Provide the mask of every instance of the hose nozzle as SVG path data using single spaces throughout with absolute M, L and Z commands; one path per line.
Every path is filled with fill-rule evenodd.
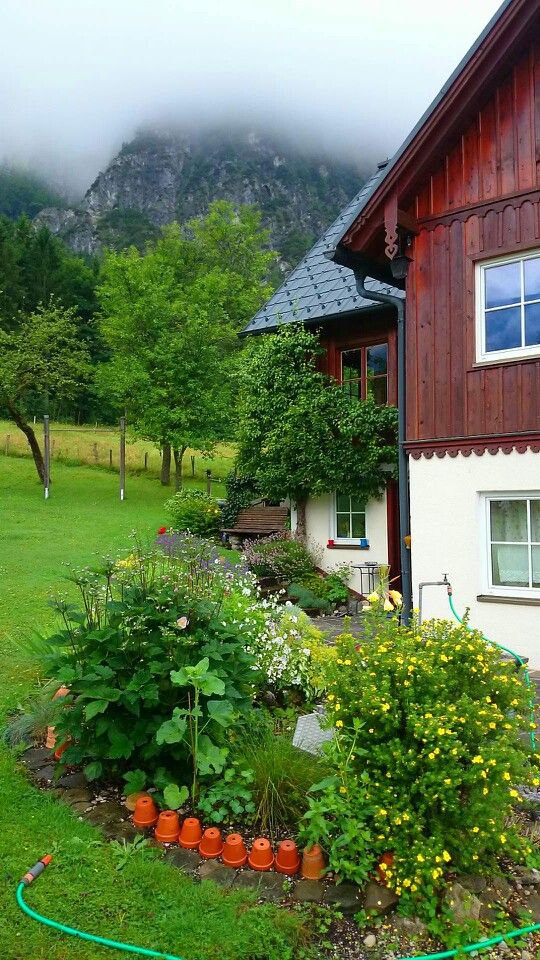
M 52 856 L 47 854 L 32 867 L 27 872 L 21 880 L 21 881 L 25 886 L 29 886 L 33 881 L 35 879 L 40 876 L 53 859 Z

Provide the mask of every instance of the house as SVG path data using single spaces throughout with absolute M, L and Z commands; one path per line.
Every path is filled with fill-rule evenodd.
M 330 370 L 344 379 L 335 358 L 353 336 L 363 337 L 377 323 L 388 324 L 388 397 L 394 400 L 397 380 L 400 422 L 399 543 L 406 601 L 418 604 L 420 583 L 450 578 L 458 610 L 470 607 L 470 621 L 489 637 L 529 657 L 533 666 L 540 667 L 540 0 L 506 0 L 397 152 L 371 179 L 323 243 L 328 264 L 348 271 L 351 291 L 378 301 L 359 313 L 343 311 L 324 324 Z M 445 589 L 434 585 L 423 592 L 424 616 L 449 616 Z M 322 530 L 319 505 L 313 504 L 313 530 Z M 366 533 L 371 545 L 369 504 L 366 508 Z M 380 504 L 373 507 L 380 523 Z M 387 544 L 393 541 L 387 523 Z M 294 286 L 288 299 L 295 304 Z M 411 551 L 404 542 L 410 533 Z M 264 326 L 264 314 L 255 320 Z
M 319 330 L 325 348 L 324 369 L 343 383 L 345 389 L 362 398 L 369 389 L 379 402 L 397 404 L 397 350 L 395 309 L 358 293 L 353 270 L 328 260 L 328 252 L 334 250 L 337 241 L 354 221 L 375 183 L 381 179 L 384 164 L 376 172 L 245 329 L 246 334 L 274 333 L 279 325 L 298 321 Z M 306 511 L 307 540 L 318 548 L 321 568 L 328 571 L 345 562 L 354 567 L 351 585 L 358 593 L 369 593 L 373 586 L 373 572 L 378 564 L 390 564 L 393 576 L 400 576 L 397 484 L 391 480 L 382 499 L 365 504 L 336 490 L 333 495 L 308 500 Z M 368 284 L 373 291 L 392 293 L 403 298 L 403 291 L 374 280 Z M 292 509 L 292 529 L 296 528 L 294 503 Z

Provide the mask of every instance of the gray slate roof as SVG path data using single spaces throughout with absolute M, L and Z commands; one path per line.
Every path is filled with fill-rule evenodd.
M 296 321 L 312 323 L 340 315 L 380 307 L 378 303 L 361 297 L 357 291 L 352 270 L 333 263 L 325 254 L 333 250 L 341 237 L 354 220 L 382 179 L 385 171 L 382 164 L 330 227 L 287 278 L 283 284 L 243 330 L 245 334 L 261 333 L 275 329 L 279 325 Z M 370 289 L 387 291 L 403 297 L 403 292 L 376 281 L 368 281 Z
M 336 265 L 324 255 L 336 248 L 377 188 L 398 161 L 429 117 L 443 99 L 447 92 L 504 12 L 515 0 L 504 0 L 501 5 L 408 136 L 389 161 L 381 165 L 321 238 L 292 272 L 284 283 L 244 329 L 243 334 L 260 333 L 274 329 L 279 325 L 297 320 L 307 324 L 358 311 L 372 310 L 380 304 L 361 297 L 357 293 L 353 273 L 350 269 Z M 380 290 L 404 297 L 404 292 L 376 281 L 368 281 L 367 287 L 375 291 Z

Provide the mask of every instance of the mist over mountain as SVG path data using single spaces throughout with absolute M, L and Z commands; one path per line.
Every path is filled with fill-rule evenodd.
M 187 133 L 142 132 L 124 146 L 90 186 L 78 206 L 48 205 L 36 216 L 36 223 L 45 225 L 77 252 L 93 254 L 106 247 L 121 248 L 131 244 L 141 247 L 158 234 L 160 228 L 173 221 L 183 222 L 206 213 L 211 200 L 224 199 L 237 204 L 253 204 L 262 211 L 264 223 L 270 230 L 272 246 L 280 252 L 285 267 L 297 261 L 360 187 L 368 171 L 294 148 L 284 139 L 260 132 L 207 130 Z

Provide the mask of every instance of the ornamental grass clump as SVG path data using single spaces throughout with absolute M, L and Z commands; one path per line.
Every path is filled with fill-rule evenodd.
M 512 806 L 519 796 L 515 784 L 539 783 L 520 733 L 530 727 L 529 695 L 521 672 L 468 626 L 439 621 L 402 626 L 392 612 L 400 596 L 394 592 L 372 595 L 361 640 L 348 634 L 338 638 L 336 661 L 329 664 L 327 708 L 336 732 L 329 750 L 334 775 L 314 788 L 304 828 L 304 839 L 327 846 L 331 867 L 343 877 L 361 882 L 369 877 L 383 854 L 393 854 L 393 864 L 383 864 L 387 883 L 400 896 L 402 911 L 433 917 L 448 872 L 482 872 L 494 869 L 498 857 L 526 860 L 532 849 L 508 824 Z

